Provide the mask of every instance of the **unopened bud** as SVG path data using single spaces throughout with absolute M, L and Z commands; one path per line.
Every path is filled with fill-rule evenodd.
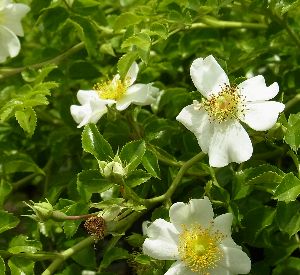
M 25 204 L 28 206 L 33 210 L 36 216 L 36 219 L 40 221 L 45 221 L 51 218 L 53 213 L 53 208 L 51 204 L 48 201 L 46 202 L 35 203 L 31 201 L 32 205 L 31 205 L 27 203 Z

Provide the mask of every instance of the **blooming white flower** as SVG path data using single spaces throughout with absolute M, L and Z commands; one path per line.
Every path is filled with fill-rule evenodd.
M 134 84 L 138 74 L 139 68 L 136 62 L 133 62 L 126 75 L 124 80 L 122 81 L 119 74 L 115 75 L 112 81 L 105 82 L 96 84 L 94 88 L 102 99 L 107 99 L 114 100 L 116 104 L 116 109 L 120 111 L 124 110 L 132 103 L 138 105 L 149 105 L 155 102 L 155 99 L 158 92 L 158 88 L 152 86 L 152 84 Z
M 79 90 L 77 94 L 78 100 L 82 106 L 76 105 L 72 105 L 70 109 L 74 120 L 79 123 L 78 128 L 79 128 L 89 123 L 96 123 L 107 111 L 107 105 L 116 104 L 116 109 L 120 111 L 124 110 L 132 103 L 139 105 L 149 105 L 155 102 L 157 94 L 159 90 L 158 88 L 152 86 L 152 84 L 133 84 L 136 80 L 139 68 L 136 62 L 134 62 L 129 69 L 123 82 L 121 79 L 119 74 L 115 75 L 112 81 L 103 82 L 95 85 L 93 90 L 83 91 L 85 90 Z
M 71 105 L 70 110 L 74 121 L 80 125 L 76 126 L 79 128 L 89 123 L 96 123 L 107 111 L 107 105 L 111 105 L 115 102 L 112 100 L 104 100 L 99 97 L 97 92 L 93 90 L 79 90 L 77 94 L 77 98 L 81 106 L 77 105 Z
M 222 275 L 245 274 L 249 273 L 251 268 L 251 262 L 247 254 L 242 251 L 241 247 L 236 244 L 231 237 L 232 213 L 227 213 L 214 218 L 213 208 L 208 198 L 204 196 L 204 199 L 193 199 L 187 204 L 180 202 L 173 204 L 169 210 L 170 222 L 160 219 L 155 220 L 151 225 L 145 224 L 143 229 L 148 236 L 143 244 L 143 253 L 159 260 L 177 260 L 164 275 L 195 275 L 199 274 L 216 275 Z
M 21 47 L 20 42 L 17 36 L 24 36 L 23 29 L 21 23 L 21 19 L 28 13 L 30 9 L 27 5 L 19 3 L 12 3 L 11 0 L 0 0 L 0 62 L 4 62 L 7 57 L 13 57 L 17 56 L 19 52 Z
M 251 157 L 253 150 L 251 141 L 247 133 L 240 123 L 239 120 L 247 124 L 253 129 L 259 131 L 264 131 L 269 129 L 276 123 L 279 113 L 284 110 L 284 104 L 273 101 L 268 101 L 276 96 L 279 90 L 279 85 L 275 82 L 267 87 L 263 76 L 259 75 L 246 80 L 237 86 L 230 86 L 228 77 L 212 55 L 204 58 L 199 58 L 193 61 L 190 70 L 191 77 L 195 86 L 205 98 L 201 103 L 194 101 L 193 104 L 184 107 L 176 119 L 180 122 L 188 129 L 194 133 L 203 152 L 208 153 L 209 157 L 209 164 L 214 167 L 222 167 L 227 165 L 231 162 L 241 163 L 247 160 Z

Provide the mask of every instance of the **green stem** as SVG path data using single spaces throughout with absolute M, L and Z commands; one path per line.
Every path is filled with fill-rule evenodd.
M 228 21 L 218 20 L 212 17 L 204 16 L 205 17 L 201 18 L 202 23 L 195 23 L 191 25 L 191 29 L 200 28 L 208 28 L 206 27 L 215 28 L 246 28 L 259 29 L 263 29 L 267 28 L 267 25 L 259 23 L 237 22 L 239 21 Z
M 81 250 L 94 242 L 96 240 L 91 236 L 86 238 L 72 247 L 58 254 L 57 258 L 54 260 L 42 274 L 43 275 L 49 275 L 54 274 L 54 273 L 59 267 L 62 263 L 73 255 Z
M 160 196 L 149 199 L 144 200 L 144 202 L 146 205 L 150 205 L 170 199 L 173 194 L 178 186 L 182 178 L 186 172 L 193 164 L 202 159 L 205 155 L 203 152 L 200 152 L 200 153 L 196 155 L 192 158 L 184 163 L 181 167 L 174 179 L 168 190 L 167 189 L 166 193 Z
M 61 216 L 58 216 L 58 219 L 56 219 L 55 214 L 55 213 L 54 211 L 53 217 L 55 220 L 61 220 L 59 221 L 66 220 L 74 220 L 87 219 L 91 217 L 96 216 L 96 214 L 95 213 L 91 214 L 79 215 L 69 216 L 65 215 Z
M 30 68 L 33 69 L 37 69 L 50 64 L 58 64 L 69 56 L 77 52 L 83 48 L 84 48 L 84 43 L 80 42 L 65 52 L 49 60 L 43 62 L 16 68 L 1 68 L 0 71 L 0 79 L 6 78 L 19 73 L 25 70 Z

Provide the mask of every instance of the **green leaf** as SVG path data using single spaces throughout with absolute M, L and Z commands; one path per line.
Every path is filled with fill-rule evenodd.
M 153 23 L 150 28 L 150 33 L 148 34 L 152 35 L 154 34 L 159 36 L 164 39 L 167 39 L 168 37 L 168 31 L 165 25 L 158 23 Z
M 159 168 L 157 156 L 151 151 L 147 149 L 142 159 L 142 163 L 144 167 L 147 171 L 150 174 L 154 177 L 159 178 L 160 176 L 160 168 Z
M 38 74 L 36 78 L 35 79 L 34 83 L 35 85 L 39 84 L 43 84 L 42 83 L 47 76 L 48 76 L 50 72 L 57 68 L 57 66 L 52 64 L 51 64 L 49 65 L 48 65 L 38 70 Z
M 87 214 L 89 209 L 88 204 L 81 202 L 75 203 L 68 206 L 63 209 L 64 213 L 68 215 L 80 215 Z M 82 220 L 67 220 L 63 222 L 63 226 L 64 232 L 67 238 L 71 238 L 76 232 Z
M 54 82 L 43 82 L 45 83 L 40 83 L 32 87 L 28 85 L 24 85 L 20 90 L 18 95 L 14 97 L 4 104 L 4 105 L 0 110 L 0 121 L 4 122 L 10 118 L 10 117 L 14 116 L 17 111 L 23 111 L 28 108 L 30 108 L 41 105 L 47 105 L 48 101 L 46 96 L 50 95 L 50 89 L 56 88 L 58 85 Z
M 264 189 L 267 192 L 274 194 L 275 190 L 282 180 L 284 175 L 284 173 L 278 168 L 274 166 L 266 164 L 264 164 L 256 167 L 252 167 L 236 173 L 235 180 L 233 185 L 233 189 L 234 199 L 238 200 L 248 195 L 257 184 L 260 189 Z
M 128 71 L 132 64 L 137 58 L 137 53 L 135 52 L 128 52 L 120 58 L 117 65 L 119 74 L 120 74 L 121 79 L 124 79 Z
M 142 17 L 139 16 L 133 13 L 129 12 L 124 12 L 126 13 L 122 13 L 116 20 L 114 24 L 114 30 L 117 31 L 118 31 L 131 25 L 133 25 L 137 24 L 142 21 Z
M 138 33 L 128 38 L 123 42 L 121 47 L 122 49 L 127 48 L 137 47 L 137 51 L 141 59 L 146 63 L 148 62 L 150 51 L 151 43 L 151 39 L 148 34 L 144 33 Z
M 7 274 L 5 273 L 6 269 L 5 263 L 2 257 L 0 255 L 0 274 Z
M 77 179 L 77 189 L 82 199 L 86 201 L 90 200 L 91 197 L 93 193 L 100 193 L 105 191 L 109 189 L 113 186 L 113 183 L 104 178 L 103 177 L 99 172 L 98 170 L 85 170 L 78 174 Z
M 18 153 L 18 154 L 6 156 L 0 157 L 1 160 L 3 164 L 3 170 L 5 174 L 11 174 L 17 172 L 31 172 L 44 175 L 44 171 L 40 168 L 37 165 L 29 156 L 24 154 Z
M 277 267 L 273 270 L 272 275 L 281 275 L 285 274 L 290 275 L 297 275 L 299 274 L 300 266 L 300 261 L 299 257 L 289 257 L 289 258 L 280 263 Z
M 83 40 L 89 56 L 96 56 L 97 54 L 96 48 L 97 50 L 97 44 L 98 38 L 96 29 L 95 28 L 95 22 L 90 18 L 88 19 L 84 17 L 80 16 L 72 16 L 72 18 L 67 20 L 70 22 L 75 26 L 79 33 L 81 40 Z
M 296 113 L 298 114 L 292 114 L 289 116 L 288 123 L 286 131 L 284 138 L 286 143 L 295 151 L 297 151 L 300 145 L 300 113 Z
M 43 248 L 40 242 L 36 240 L 28 240 L 28 236 L 22 235 L 16 235 L 10 242 L 8 251 L 11 253 L 16 254 L 24 252 L 25 253 L 35 253 Z
M 140 234 L 134 233 L 132 234 L 126 238 L 126 241 L 132 246 L 138 248 L 142 247 L 143 243 L 144 242 L 146 237 Z
M 275 210 L 270 207 L 266 207 L 262 206 L 263 207 L 258 207 L 250 210 L 245 216 L 243 219 L 243 222 L 245 227 L 244 234 L 247 240 L 251 243 L 255 243 L 256 239 L 258 238 L 259 234 L 261 234 L 264 229 L 272 224 L 274 217 L 276 213 Z
M 92 154 L 96 159 L 101 160 L 105 160 L 107 161 L 112 159 L 114 155 L 112 149 L 110 145 L 99 132 L 95 124 L 89 124 L 84 127 L 84 129 L 82 133 L 82 146 L 84 150 L 85 151 Z
M 106 54 L 110 55 L 111 56 L 116 57 L 116 55 L 112 46 L 110 43 L 105 43 L 107 44 L 102 44 L 100 48 L 100 52 Z
M 282 181 L 279 185 L 275 191 L 274 195 L 274 199 L 287 202 L 296 200 L 296 199 L 300 193 L 300 181 L 297 177 L 292 174 L 294 173 L 288 173 L 282 180 Z
M 19 222 L 19 219 L 12 214 L 2 210 L 0 210 L 0 222 L 1 220 L 0 227 L 0 233 L 1 233 L 8 230 L 13 228 L 17 226 Z
M 151 178 L 151 175 L 148 173 L 142 170 L 136 170 L 134 171 L 128 175 L 125 181 L 128 186 L 132 188 L 133 188 L 147 181 Z
M 287 203 L 283 202 L 279 202 L 276 211 L 276 220 L 281 231 L 288 233 L 291 236 L 295 234 L 300 231 L 300 204 L 297 200 L 296 201 Z
M 33 272 L 34 266 L 34 262 L 31 260 L 30 260 L 16 256 L 14 256 L 10 258 L 8 262 L 9 268 L 10 266 L 11 275 L 34 275 L 34 270 Z
M 84 268 L 86 269 L 90 269 L 94 270 L 96 267 L 96 262 L 95 253 L 96 251 L 93 245 L 91 245 L 83 248 L 78 251 L 78 252 L 73 254 L 72 257 L 73 260 L 82 266 L 86 267 Z M 82 274 L 81 272 L 79 273 L 74 273 L 77 274 Z M 73 273 L 74 274 L 69 274 L 71 275 L 75 274 Z M 79 241 L 80 240 L 76 241 L 79 242 Z
M 125 168 L 128 173 L 133 171 L 141 162 L 143 157 L 146 150 L 146 146 L 144 141 L 142 140 L 138 140 L 140 141 L 133 141 L 126 144 L 122 149 L 119 156 L 123 164 L 127 165 L 126 166 Z
M 102 268 L 106 268 L 113 262 L 117 260 L 124 259 L 128 259 L 130 255 L 129 254 L 127 250 L 121 248 L 115 247 L 114 247 L 108 251 L 104 254 L 103 259 L 100 266 Z
M 12 187 L 10 183 L 4 179 L 2 178 L 0 181 L 0 207 L 2 208 L 4 203 L 7 196 L 8 195 L 9 195 L 12 190 Z
M 24 110 L 22 111 L 17 111 L 15 112 L 15 116 L 19 124 L 23 129 L 26 133 L 27 132 L 30 137 L 33 135 L 36 126 L 37 120 L 37 119 L 35 111 L 30 107 L 28 108 L 24 108 Z

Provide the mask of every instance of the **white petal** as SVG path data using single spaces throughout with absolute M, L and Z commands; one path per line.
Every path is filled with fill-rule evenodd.
M 117 101 L 116 106 L 117 110 L 121 111 L 125 109 L 132 103 L 138 105 L 148 105 L 152 104 L 155 100 L 153 96 L 153 94 L 157 92 L 158 89 L 152 86 L 152 84 L 135 84 L 131 86 L 127 89 L 127 90 L 123 97 Z
M 135 62 L 133 62 L 127 73 L 125 77 L 125 81 L 129 81 L 126 83 L 130 86 L 135 82 L 138 74 L 139 70 L 138 64 Z
M 79 90 L 77 93 L 77 98 L 80 104 L 83 104 L 81 105 L 91 102 L 89 101 L 94 101 L 99 100 L 99 97 L 96 91 L 92 90 Z
M 233 240 L 231 237 L 231 228 L 233 217 L 231 213 L 227 213 L 216 217 L 214 220 L 214 230 L 217 231 L 221 232 L 225 237 L 222 241 L 222 245 L 223 244 L 227 246 L 238 248 L 240 248 Z
M 191 199 L 188 204 L 181 202 L 176 203 L 171 206 L 169 212 L 170 220 L 174 225 L 179 232 L 183 231 L 182 230 L 182 225 L 189 225 L 198 224 L 206 228 L 212 220 L 214 215 L 212 206 L 210 200 L 206 197 L 203 199 Z
M 112 100 L 104 100 L 100 99 L 98 95 L 95 91 L 91 90 L 87 91 L 83 90 L 79 90 L 77 94 L 78 101 L 82 104 L 82 106 L 74 105 L 73 104 L 70 108 L 71 114 L 74 120 L 80 125 L 76 126 L 79 128 L 89 123 L 97 123 L 97 122 L 107 111 L 107 105 L 110 105 L 115 102 Z
M 256 76 L 246 80 L 238 85 L 240 92 L 246 99 L 246 101 L 253 101 L 268 100 L 273 98 L 277 95 L 279 91 L 279 87 L 277 83 L 278 82 L 275 82 L 269 86 L 267 88 L 264 77 L 261 75 L 257 75 L 259 76 Z
M 164 275 L 195 275 L 199 274 L 192 271 L 183 265 L 183 263 L 179 261 L 178 261 L 174 263 Z
M 7 28 L 3 26 L 0 25 L 0 62 L 4 62 L 5 61 L 7 57 L 13 57 L 17 56 L 19 52 L 21 47 L 18 37 L 11 31 Z
M 156 219 L 147 229 L 148 238 L 144 241 L 143 246 L 143 253 L 156 259 L 163 260 L 176 260 L 179 256 L 177 247 L 178 239 L 178 233 L 174 226 L 170 223 L 162 219 Z
M 0 11 L 1 11 L 6 8 L 6 6 L 12 2 L 11 0 L 1 0 L 0 3 Z
M 207 271 L 207 274 L 212 275 L 236 275 L 232 273 L 229 270 L 221 266 L 217 266 L 213 268 L 212 269 Z
M 250 102 L 246 103 L 245 111 L 244 115 L 240 119 L 247 124 L 253 129 L 259 131 L 264 131 L 270 129 L 276 122 L 279 115 L 279 113 L 283 111 L 285 107 L 285 105 L 281 103 L 273 101 L 264 101 L 262 102 Z
M 233 217 L 234 216 L 230 213 L 228 213 L 221 215 L 217 216 L 214 220 L 214 228 L 215 230 L 220 232 L 224 235 L 229 236 L 231 236 L 231 228 Z
M 223 167 L 227 165 L 231 162 L 235 162 L 240 163 L 246 161 L 251 157 L 253 150 L 251 141 L 247 133 L 238 121 L 233 120 L 227 121 L 221 123 L 215 122 L 214 129 L 214 133 L 210 144 L 209 153 L 209 162 L 210 166 L 215 167 Z
M 251 261 L 247 254 L 240 249 L 236 248 L 221 246 L 222 251 L 223 249 L 223 254 L 224 256 L 219 263 L 219 265 L 229 270 L 234 274 L 247 274 L 250 272 L 251 268 Z
M 183 124 L 187 129 L 194 133 L 198 141 L 200 147 L 204 153 L 208 153 L 209 149 L 209 145 L 212 137 L 214 128 L 212 126 L 210 122 L 209 117 L 207 113 L 203 108 L 199 109 L 195 109 L 195 104 L 185 106 L 175 119 L 177 120 Z
M 28 13 L 30 9 L 28 5 L 18 3 L 16 4 L 8 4 L 1 12 L 2 19 L 1 24 L 3 25 L 19 36 L 23 36 L 23 30 L 21 22 L 21 19 Z
M 215 94 L 219 92 L 224 85 L 225 84 L 229 85 L 229 81 L 227 76 L 223 69 L 220 66 L 212 55 L 210 55 L 204 59 L 203 58 L 199 58 L 193 61 L 190 70 L 191 77 L 194 84 L 197 89 L 207 98 L 210 94 Z
M 147 235 L 148 237 L 148 228 L 151 224 L 151 222 L 149 221 L 144 221 L 142 224 L 142 229 L 143 235 Z

